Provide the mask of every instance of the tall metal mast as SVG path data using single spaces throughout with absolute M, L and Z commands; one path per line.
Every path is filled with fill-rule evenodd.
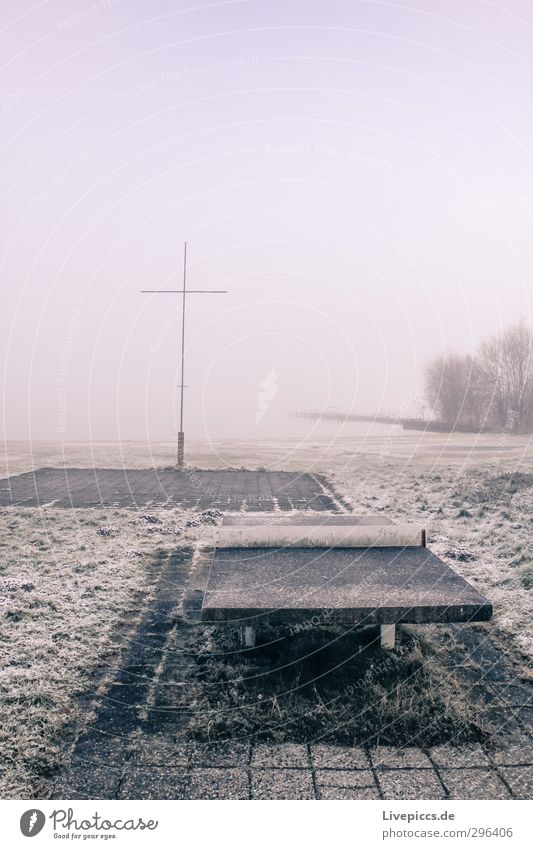
M 187 242 L 184 242 L 183 285 L 182 290 L 141 290 L 142 293 L 163 293 L 182 294 L 182 316 L 181 339 L 181 373 L 180 394 L 180 413 L 178 439 L 177 454 L 177 467 L 182 469 L 185 464 L 185 447 L 184 424 L 184 390 L 185 386 L 184 382 L 185 372 L 185 328 L 186 296 L 192 294 L 218 294 L 227 293 L 227 290 L 186 290 L 186 283 L 187 261 Z
M 187 248 L 187 242 L 184 242 L 183 284 L 182 299 L 182 325 L 181 348 L 181 373 L 180 396 L 180 421 L 178 437 L 177 463 L 178 467 L 183 467 L 184 463 L 184 435 L 183 424 L 184 402 L 184 387 L 185 345 L 185 322 L 186 300 L 186 282 Z

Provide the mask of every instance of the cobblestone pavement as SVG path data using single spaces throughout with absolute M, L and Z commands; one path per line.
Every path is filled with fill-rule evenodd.
M 400 749 L 381 747 L 371 749 L 320 744 L 296 744 L 238 743 L 211 745 L 187 745 L 176 743 L 174 734 L 137 733 L 134 738 L 112 737 L 93 731 L 55 786 L 52 798 L 194 799 L 530 799 L 533 789 L 533 741 L 526 735 L 520 745 L 520 755 L 514 754 L 505 746 L 488 753 L 478 745 L 467 750 L 444 746 L 428 750 L 415 747 Z
M 200 799 L 530 799 L 533 789 L 533 700 L 531 684 L 517 678 L 512 659 L 494 643 L 486 626 L 453 626 L 461 649 L 448 655 L 449 672 L 460 681 L 465 694 L 499 731 L 487 744 L 458 747 L 448 744 L 426 749 L 422 747 L 342 746 L 321 742 L 272 744 L 254 740 L 206 744 L 184 742 L 190 715 L 181 705 L 180 688 L 186 686 L 194 660 L 187 637 L 197 627 L 205 573 L 197 565 L 192 569 L 193 551 L 182 549 L 169 557 L 160 553 L 158 593 L 126 642 L 119 671 L 96 707 L 96 720 L 74 735 L 64 770 L 51 789 L 52 798 Z M 176 621 L 176 607 L 184 614 Z M 433 626 L 437 636 L 440 626 Z
M 211 471 L 164 469 L 132 470 L 122 469 L 61 469 L 46 468 L 0 480 L 0 507 L 14 505 L 30 507 L 51 504 L 60 507 L 95 507 L 106 506 L 123 507 L 160 506 L 167 507 L 180 506 L 201 510 L 212 508 L 235 511 L 243 509 L 261 511 L 304 509 L 323 510 L 336 510 L 336 503 L 317 477 L 307 473 L 235 470 L 215 470 Z

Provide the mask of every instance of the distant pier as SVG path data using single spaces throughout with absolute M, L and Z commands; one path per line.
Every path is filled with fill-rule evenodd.
M 343 423 L 350 422 L 364 422 L 395 425 L 399 425 L 406 430 L 412 430 L 447 433 L 453 432 L 482 433 L 483 429 L 465 424 L 452 424 L 434 419 L 430 420 L 421 418 L 398 417 L 382 414 L 370 415 L 350 413 L 332 410 L 321 411 L 311 410 L 289 411 L 289 418 L 301 418 L 314 420 L 335 421 Z

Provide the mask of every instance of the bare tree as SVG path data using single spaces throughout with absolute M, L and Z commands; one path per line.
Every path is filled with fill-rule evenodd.
M 490 402 L 490 413 L 495 424 L 508 430 L 525 431 L 533 428 L 533 335 L 531 330 L 522 320 L 500 334 L 484 341 L 480 347 L 479 364 L 484 377 Z
M 452 354 L 436 358 L 427 365 L 425 376 L 425 396 L 439 419 L 451 428 L 464 425 L 478 429 L 488 427 L 510 431 L 533 432 L 533 331 L 521 320 L 503 332 L 483 341 L 476 356 Z
M 489 405 L 486 383 L 483 372 L 477 357 L 466 355 L 464 364 L 465 374 L 463 379 L 464 393 L 464 398 L 462 414 L 459 421 L 468 425 L 473 428 L 483 429 L 487 424 Z
M 481 427 L 486 407 L 486 393 L 484 387 L 482 373 L 476 360 L 469 355 L 450 354 L 434 359 L 427 367 L 425 377 L 426 398 L 439 419 L 450 426 L 467 425 L 471 427 Z

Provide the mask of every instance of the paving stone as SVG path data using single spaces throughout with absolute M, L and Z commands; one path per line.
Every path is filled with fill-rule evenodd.
M 118 795 L 119 799 L 184 799 L 189 783 L 188 776 L 185 769 L 160 768 L 151 766 L 145 769 L 130 768 L 122 784 Z
M 105 734 L 95 729 L 83 735 L 78 739 L 72 755 L 72 764 L 80 765 L 85 764 L 106 765 L 112 767 L 120 768 L 129 757 L 132 744 L 129 735 L 119 736 Z
M 257 799 L 280 799 L 284 800 L 297 799 L 315 799 L 311 770 L 285 769 L 257 769 L 252 771 L 252 798 Z
M 487 769 L 441 769 L 441 776 L 450 793 L 452 799 L 508 799 L 510 795 L 507 789 L 495 772 Z
M 139 665 L 123 666 L 118 671 L 115 679 L 117 683 L 124 682 L 122 683 L 143 684 L 150 683 L 155 677 L 158 664 L 146 665 Z
M 149 710 L 155 722 L 158 718 L 163 720 L 172 719 L 187 709 L 187 703 L 184 689 L 174 690 L 170 691 L 165 687 L 157 686 L 155 688 L 153 694 L 153 702 Z M 193 680 L 194 672 L 190 675 L 190 680 Z
M 431 769 L 432 765 L 427 756 L 421 749 L 414 747 L 401 748 L 381 746 L 374 749 L 370 752 L 373 765 L 377 768 L 390 769 L 417 768 L 424 768 Z
M 375 782 L 374 775 L 370 769 L 365 770 L 316 770 L 315 774 L 316 780 L 318 786 L 330 786 L 350 788 L 357 787 L 366 787 L 375 786 Z
M 189 762 L 187 745 L 176 742 L 173 734 L 143 734 L 135 740 L 131 762 L 133 766 L 148 765 L 156 765 L 168 767 L 186 766 Z
M 99 709 L 95 725 L 95 729 L 107 734 L 124 737 L 132 733 L 139 726 L 139 707 L 131 707 L 121 706 L 107 702 Z
M 54 786 L 53 799 L 113 799 L 117 797 L 118 790 L 122 775 L 122 770 L 100 767 L 89 768 L 85 767 L 72 767 L 61 776 Z
M 85 507 L 105 505 L 128 507 L 150 504 L 171 507 L 179 504 L 201 510 L 212 508 L 239 510 L 244 503 L 252 510 L 273 510 L 276 503 L 279 509 L 296 508 L 335 511 L 335 503 L 314 475 L 291 472 L 208 470 L 196 471 L 192 480 L 188 470 L 162 469 L 59 469 L 41 469 L 10 477 L 8 486 L 0 487 L 0 507 L 15 504 L 34 506 L 54 500 L 59 507 Z M 263 489 L 263 495 L 258 495 L 258 489 Z
M 357 747 L 339 746 L 324 744 L 316 744 L 311 746 L 313 765 L 318 769 L 328 768 L 345 769 L 368 769 L 369 765 L 367 756 L 363 748 Z
M 137 641 L 132 641 L 128 650 L 127 656 L 124 660 L 123 665 L 126 668 L 132 668 L 157 669 L 160 663 L 162 654 L 161 649 L 157 649 L 149 646 L 144 646 Z
M 322 786 L 319 791 L 319 798 L 323 800 L 378 800 L 381 798 L 377 788 L 374 784 L 374 787 L 355 787 L 351 788 L 327 787 Z
M 146 701 L 149 685 L 149 681 L 142 684 L 115 683 L 101 696 L 101 709 L 107 707 L 121 711 L 129 711 Z
M 430 750 L 431 757 L 437 766 L 447 768 L 459 768 L 491 766 L 491 762 L 486 754 L 479 744 L 455 746 L 448 744 L 441 745 Z
M 530 737 L 518 738 L 509 738 L 509 741 L 503 740 L 496 747 L 489 750 L 490 757 L 495 764 L 509 766 L 533 765 L 533 741 Z
M 306 746 L 302 744 L 257 744 L 254 748 L 252 758 L 252 767 L 281 768 L 288 768 L 292 767 L 305 768 L 309 767 L 308 751 Z
M 248 773 L 246 769 L 195 768 L 191 770 L 189 785 L 186 789 L 184 799 L 200 799 L 204 800 L 213 799 L 249 799 L 249 791 Z
M 243 767 L 248 765 L 251 745 L 252 744 L 238 741 L 230 741 L 226 742 L 213 744 L 194 744 L 188 746 L 191 765 L 209 767 L 229 767 L 234 766 Z
M 531 801 L 533 797 L 533 770 L 530 765 L 520 767 L 504 767 L 500 769 L 502 775 L 511 787 L 515 797 L 519 799 L 523 799 Z
M 384 799 L 442 799 L 445 795 L 441 784 L 434 770 L 418 769 L 405 769 L 403 770 L 385 770 L 379 772 L 379 780 Z

